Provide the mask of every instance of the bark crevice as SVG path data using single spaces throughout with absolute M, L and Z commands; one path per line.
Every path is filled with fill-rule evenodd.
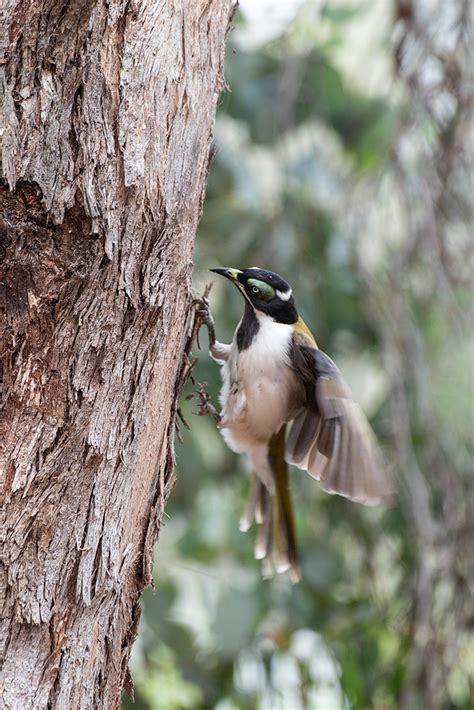
M 2 701 L 7 708 L 54 707 L 117 707 L 122 685 L 127 682 L 127 661 L 139 618 L 138 599 L 143 586 L 151 581 L 153 546 L 172 481 L 175 416 L 193 331 L 190 284 L 194 235 L 201 212 L 216 105 L 223 83 L 223 54 L 231 2 L 185 2 L 180 5 L 144 0 L 138 7 L 122 0 L 45 0 L 39 4 L 8 0 L 3 18 L 9 37 L 5 64 L 0 67 L 3 129 L 0 237 L 0 369 L 2 388 L 0 422 L 2 487 L 0 585 L 2 635 L 0 646 L 4 678 Z

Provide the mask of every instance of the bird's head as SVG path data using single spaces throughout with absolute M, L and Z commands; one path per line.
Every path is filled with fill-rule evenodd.
M 225 277 L 237 286 L 246 300 L 257 314 L 265 314 L 280 323 L 292 324 L 299 320 L 290 285 L 282 277 L 275 273 L 255 267 L 251 267 L 244 270 L 229 268 L 212 268 L 211 271 Z

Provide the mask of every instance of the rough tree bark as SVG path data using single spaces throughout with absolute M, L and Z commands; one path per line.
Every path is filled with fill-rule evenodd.
M 127 683 L 127 662 L 139 619 L 139 593 L 151 580 L 152 551 L 172 476 L 174 423 L 178 394 L 183 378 L 183 357 L 189 345 L 190 280 L 194 237 L 202 205 L 216 105 L 222 87 L 224 47 L 232 0 L 4 0 L 0 94 L 3 100 L 2 165 L 0 241 L 0 372 L 3 376 L 0 431 L 3 481 L 0 578 L 2 610 L 3 705 L 7 708 L 115 708 L 119 703 L 122 686 Z

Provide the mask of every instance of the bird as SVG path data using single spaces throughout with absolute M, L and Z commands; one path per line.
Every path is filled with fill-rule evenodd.
M 320 350 L 312 333 L 298 313 L 291 286 L 277 273 L 257 267 L 242 269 L 220 267 L 209 269 L 233 283 L 244 298 L 244 312 L 229 345 L 216 340 L 212 315 L 207 311 L 211 357 L 221 365 L 222 385 L 219 397 L 221 408 L 218 426 L 228 447 L 235 452 L 246 455 L 251 468 L 251 484 L 249 500 L 240 520 L 240 530 L 247 531 L 256 522 L 259 527 L 255 547 L 255 557 L 262 560 L 264 577 L 288 571 L 293 582 L 299 581 L 301 577 L 295 530 L 295 522 L 289 487 L 288 463 L 307 471 L 326 491 L 366 505 L 376 505 L 391 495 L 393 491 L 376 438 L 362 410 L 356 403 L 339 369 L 330 357 Z

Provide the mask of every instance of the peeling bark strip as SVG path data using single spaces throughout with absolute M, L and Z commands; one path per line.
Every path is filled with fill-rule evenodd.
M 232 0 L 3 0 L 3 29 L 0 33 L 0 49 L 7 49 L 0 70 L 3 127 L 0 239 L 0 370 L 2 397 L 0 428 L 2 491 L 0 586 L 2 629 L 0 648 L 3 664 L 0 704 L 7 708 L 116 708 L 127 676 L 127 661 L 139 618 L 138 597 L 151 578 L 152 550 L 172 477 L 174 421 L 178 391 L 183 381 L 182 357 L 189 346 L 190 279 L 194 236 L 201 210 L 216 104 L 222 87 L 224 46 Z

